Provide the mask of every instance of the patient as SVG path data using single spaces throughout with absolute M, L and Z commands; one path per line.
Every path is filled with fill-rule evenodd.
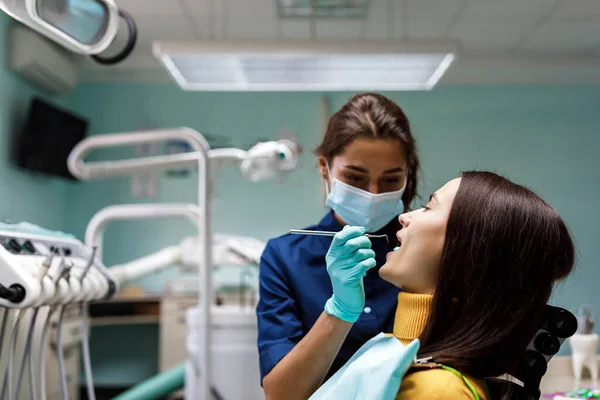
M 403 379 L 397 399 L 490 399 L 482 378 L 515 373 L 519 358 L 538 329 L 543 309 L 549 298 L 554 282 L 567 276 L 574 266 L 574 245 L 565 223 L 554 209 L 531 191 L 490 172 L 466 172 L 437 191 L 425 207 L 399 216 L 403 228 L 397 235 L 402 247 L 389 255 L 379 272 L 382 278 L 403 289 L 399 295 L 393 334 L 405 345 L 418 336 L 421 342 L 418 358 L 432 357 L 429 364 L 411 368 Z M 511 384 L 506 384 L 501 399 L 511 399 Z M 455 371 L 436 367 L 440 364 L 451 367 Z

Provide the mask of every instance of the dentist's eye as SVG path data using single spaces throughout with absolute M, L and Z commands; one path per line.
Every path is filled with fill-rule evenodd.
M 355 182 L 362 181 L 363 179 L 363 177 L 356 175 L 350 174 L 348 174 L 344 177 L 349 181 Z

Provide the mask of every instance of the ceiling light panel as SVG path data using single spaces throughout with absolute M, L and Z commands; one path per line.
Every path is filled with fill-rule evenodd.
M 327 51 L 323 44 L 310 50 L 310 45 L 295 49 L 292 44 L 279 50 L 249 44 L 244 48 L 237 45 L 237 52 L 230 48 L 218 48 L 218 43 L 209 46 L 181 47 L 155 44 L 154 53 L 181 87 L 186 90 L 221 91 L 323 91 L 368 90 L 429 90 L 436 84 L 453 61 L 455 54 L 451 51 L 403 51 L 398 48 L 378 49 L 376 45 L 363 52 L 360 47 L 347 46 L 344 52 L 334 45 Z

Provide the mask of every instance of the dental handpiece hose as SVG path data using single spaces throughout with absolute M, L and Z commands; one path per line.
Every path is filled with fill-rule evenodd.
M 66 305 L 63 305 L 61 310 L 59 316 L 56 328 L 57 329 L 56 334 L 57 350 L 56 348 L 57 353 L 59 372 L 60 386 L 61 390 L 62 400 L 68 400 L 68 392 L 66 378 L 66 371 L 64 363 L 64 351 L 62 347 L 62 324 L 66 307 Z
M 11 399 L 18 399 L 19 397 L 23 374 L 24 374 L 25 362 L 31 350 L 32 340 L 36 319 L 38 314 L 39 308 L 34 308 L 27 330 L 26 337 L 26 341 L 23 348 L 17 371 L 17 378 L 16 382 L 15 391 Z M 30 380 L 30 385 L 34 385 L 34 382 Z
M 9 308 L 3 308 L 3 314 L 0 331 L 0 353 L 1 351 L 1 347 L 4 343 L 4 337 L 8 320 L 8 317 L 11 309 Z
M 12 392 L 12 361 L 15 349 L 16 343 L 17 334 L 18 332 L 22 314 L 20 309 L 17 309 L 13 322 L 13 324 L 9 341 L 8 353 L 7 362 L 4 374 L 2 383 L 2 387 L 0 391 L 0 399 L 4 399 L 7 393 L 9 397 Z
M 32 339 L 39 310 L 39 308 L 35 308 L 31 317 L 26 336 L 26 340 L 19 363 L 17 379 L 14 395 L 10 398 L 18 399 L 19 397 L 22 379 L 24 373 L 25 361 L 27 360 L 29 365 L 30 395 L 32 400 L 36 400 L 35 389 L 35 382 L 33 378 L 33 367 L 30 356 L 32 344 Z M 48 255 L 41 265 L 36 275 L 41 285 L 48 272 L 53 260 L 54 255 Z
M 34 372 L 34 368 L 32 354 L 33 353 L 32 348 L 32 344 L 30 344 L 29 353 L 28 352 L 27 362 L 29 382 L 30 383 L 29 387 L 30 391 L 30 399 L 33 400 L 37 400 L 37 394 L 35 382 L 36 382 Z M 35 323 L 37 319 L 37 314 L 35 317 L 34 323 Z M 32 329 L 34 328 L 33 326 Z
M 14 353 L 16 349 L 17 337 L 18 332 L 22 316 L 22 312 L 18 309 L 15 314 L 14 320 L 9 341 L 8 354 L 7 361 L 2 382 L 2 386 L 0 390 L 0 399 L 3 399 L 6 394 L 10 397 L 12 393 L 12 365 Z M 4 298 L 14 303 L 19 303 L 25 298 L 25 290 L 20 284 L 14 284 L 7 288 L 0 284 L 0 297 Z M 2 331 L 2 336 L 5 334 Z
M 56 328 L 56 349 L 58 361 L 60 384 L 62 400 L 68 400 L 68 392 L 66 378 L 66 371 L 64 361 L 64 351 L 62 345 L 62 324 L 67 306 L 63 305 L 60 312 Z M 61 277 L 68 281 L 69 279 L 70 270 L 74 267 L 72 263 L 67 266 L 63 272 L 63 276 Z
M 12 363 L 13 355 L 17 341 L 17 334 L 21 320 L 21 310 L 17 310 L 15 314 L 14 320 L 8 343 L 8 355 L 2 379 L 2 386 L 0 389 L 0 399 L 4 399 L 6 392 L 9 396 L 12 392 L 11 386 L 12 384 Z M 20 285 L 15 284 L 8 288 L 0 284 L 0 297 L 14 303 L 20 303 L 25 297 L 25 289 Z M 4 336 L 9 310 L 5 309 L 2 324 L 2 333 L 1 331 L 2 341 L 0 344 L 4 344 Z
M 83 364 L 86 382 L 86 388 L 88 396 L 88 400 L 95 400 L 95 395 L 93 383 L 93 378 L 91 366 L 91 359 L 89 345 L 89 326 L 88 309 L 86 303 L 80 303 L 80 313 L 82 317 L 81 323 L 82 341 L 82 352 Z M 98 247 L 94 245 L 87 265 L 80 279 L 82 283 L 84 279 L 93 265 L 96 255 Z
M 40 343 L 40 348 L 38 360 L 38 367 L 39 391 L 39 399 L 46 400 L 46 383 L 44 370 L 45 362 L 45 351 L 47 346 L 45 345 L 50 323 L 52 316 L 56 310 L 56 306 L 52 305 L 49 310 L 43 328 Z
M 39 399 L 46 400 L 46 385 L 44 369 L 45 363 L 45 351 L 47 346 L 45 346 L 47 335 L 52 317 L 58 306 L 52 305 L 49 310 L 43 328 L 40 343 L 41 343 L 38 362 L 38 377 L 40 386 L 39 391 Z M 63 257 L 56 269 L 49 269 L 48 276 L 58 285 L 59 280 L 63 277 L 66 267 L 65 261 Z
M 0 331 L 0 352 L 1 352 L 3 344 L 4 344 L 4 338 L 6 330 L 6 326 L 8 325 L 8 319 L 11 309 L 9 308 L 4 308 L 3 310 L 2 325 Z M 3 397 L 1 393 L 0 395 L 0 399 L 4 398 Z M 4 367 L 7 368 L 8 366 Z

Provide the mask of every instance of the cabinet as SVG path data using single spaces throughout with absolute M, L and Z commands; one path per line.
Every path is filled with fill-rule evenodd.
M 160 311 L 159 356 L 159 370 L 163 371 L 181 363 L 188 359 L 188 354 L 186 346 L 187 329 L 186 320 L 186 311 L 191 307 L 198 305 L 199 300 L 198 296 L 180 295 L 171 294 L 161 298 Z M 216 303 L 222 305 L 241 305 L 254 304 L 253 290 L 248 289 L 242 290 L 222 291 L 218 294 Z
M 185 361 L 188 357 L 186 347 L 187 328 L 186 325 L 186 309 L 198 305 L 198 297 L 194 296 L 167 296 L 162 299 L 160 306 L 159 357 L 159 369 L 161 372 L 166 370 Z

